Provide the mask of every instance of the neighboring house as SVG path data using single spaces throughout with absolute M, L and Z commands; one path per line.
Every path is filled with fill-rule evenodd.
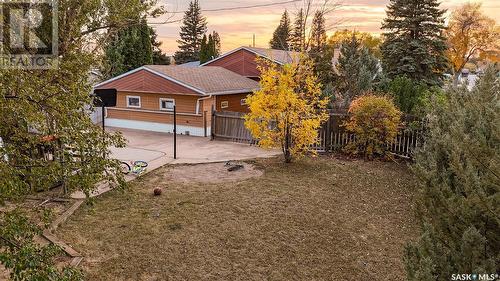
M 299 56 L 299 52 L 270 49 L 250 47 L 240 47 L 216 58 L 201 65 L 202 67 L 209 66 L 219 66 L 225 68 L 248 78 L 259 81 L 260 76 L 260 72 L 257 68 L 257 64 L 256 59 L 260 57 L 268 59 L 280 65 L 288 64 L 298 60 Z
M 259 88 L 259 84 L 255 81 L 221 67 L 212 66 L 208 67 L 187 67 L 171 65 L 147 65 L 95 85 L 94 89 L 117 89 L 117 107 L 107 108 L 106 126 L 164 132 L 173 132 L 173 107 L 176 106 L 177 118 L 177 133 L 204 136 L 210 134 L 211 111 L 213 107 L 219 111 L 230 111 L 247 112 L 247 107 L 244 102 L 248 94 Z

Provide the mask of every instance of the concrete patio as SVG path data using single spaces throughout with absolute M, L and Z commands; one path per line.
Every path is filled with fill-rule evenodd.
M 111 148 L 113 158 L 126 162 L 130 162 L 141 160 L 148 162 L 148 172 L 167 164 L 190 164 L 211 163 L 236 160 L 242 160 L 272 157 L 280 154 L 280 150 L 266 150 L 253 145 L 237 143 L 226 141 L 212 141 L 208 138 L 182 135 L 177 135 L 177 159 L 173 159 L 173 134 L 109 127 L 105 130 L 112 132 L 121 132 L 127 141 L 127 146 L 123 148 Z M 110 190 L 108 183 L 103 183 L 98 186 L 95 192 L 91 193 L 91 197 L 97 196 Z M 85 194 L 81 192 L 76 192 L 71 195 L 72 198 L 81 199 L 85 198 Z M 133 180 L 136 176 L 130 174 L 125 177 L 127 181 Z
M 173 159 L 173 134 L 118 128 L 107 128 L 108 131 L 116 132 L 117 131 L 121 132 L 128 142 L 127 147 L 123 148 L 112 148 L 112 153 L 114 158 L 124 161 L 130 161 L 143 160 L 149 162 L 155 161 L 161 159 L 166 163 L 176 164 L 195 163 L 205 163 L 268 157 L 272 157 L 280 152 L 276 150 L 266 150 L 253 145 L 243 144 L 225 141 L 212 141 L 208 138 L 182 135 L 177 135 L 177 159 Z

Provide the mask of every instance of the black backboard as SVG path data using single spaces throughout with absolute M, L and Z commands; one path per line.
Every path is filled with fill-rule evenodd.
M 117 93 L 117 89 L 95 89 L 94 92 L 94 106 L 102 107 L 104 103 L 105 108 L 106 107 L 112 107 L 116 106 Z

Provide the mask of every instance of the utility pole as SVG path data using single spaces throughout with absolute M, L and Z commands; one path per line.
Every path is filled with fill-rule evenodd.
M 254 33 L 253 36 L 253 42 L 252 47 L 256 47 L 255 46 L 256 37 Z
M 173 131 L 173 138 L 174 154 L 174 159 L 177 159 L 176 150 L 177 147 L 176 146 L 177 142 L 176 141 L 177 130 L 176 125 L 176 106 L 174 105 L 173 125 L 174 126 Z

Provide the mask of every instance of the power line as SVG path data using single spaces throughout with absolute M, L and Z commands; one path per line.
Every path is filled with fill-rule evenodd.
M 299 2 L 303 0 L 290 0 L 286 1 L 279 2 L 264 4 L 260 4 L 245 6 L 228 7 L 224 8 L 207 9 L 203 9 L 200 11 L 205 12 L 211 12 L 226 11 L 244 9 L 248 9 L 261 7 L 265 7 L 277 5 L 281 5 L 290 3 Z M 171 12 L 172 14 L 176 14 L 185 13 L 177 11 L 175 12 Z
M 245 6 L 228 7 L 224 8 L 206 9 L 202 9 L 201 12 L 212 12 L 227 11 L 245 9 L 257 8 L 262 7 L 266 7 L 285 4 L 299 2 L 303 0 L 287 0 L 289 1 L 275 2 L 276 3 L 261 4 Z M 176 23 L 182 21 L 182 19 L 178 19 L 180 20 L 168 20 L 164 22 L 156 22 L 150 23 L 148 24 L 159 25 L 165 24 Z M 180 12 L 178 11 L 174 11 L 176 12 L 168 12 L 168 14 L 182 14 L 186 13 L 184 11 Z
M 301 0 L 289 0 L 287 1 L 277 2 L 273 3 L 263 4 L 259 4 L 246 6 L 228 7 L 224 8 L 206 9 L 202 9 L 201 12 L 210 12 L 229 11 L 234 10 L 247 9 L 272 6 L 293 3 L 303 1 Z M 164 22 L 157 22 L 149 23 L 147 24 L 158 25 L 167 24 L 181 22 L 182 18 L 177 20 L 168 20 Z M 176 12 L 168 12 L 168 14 L 182 14 L 186 13 L 184 11 L 180 12 L 178 11 L 174 11 Z

